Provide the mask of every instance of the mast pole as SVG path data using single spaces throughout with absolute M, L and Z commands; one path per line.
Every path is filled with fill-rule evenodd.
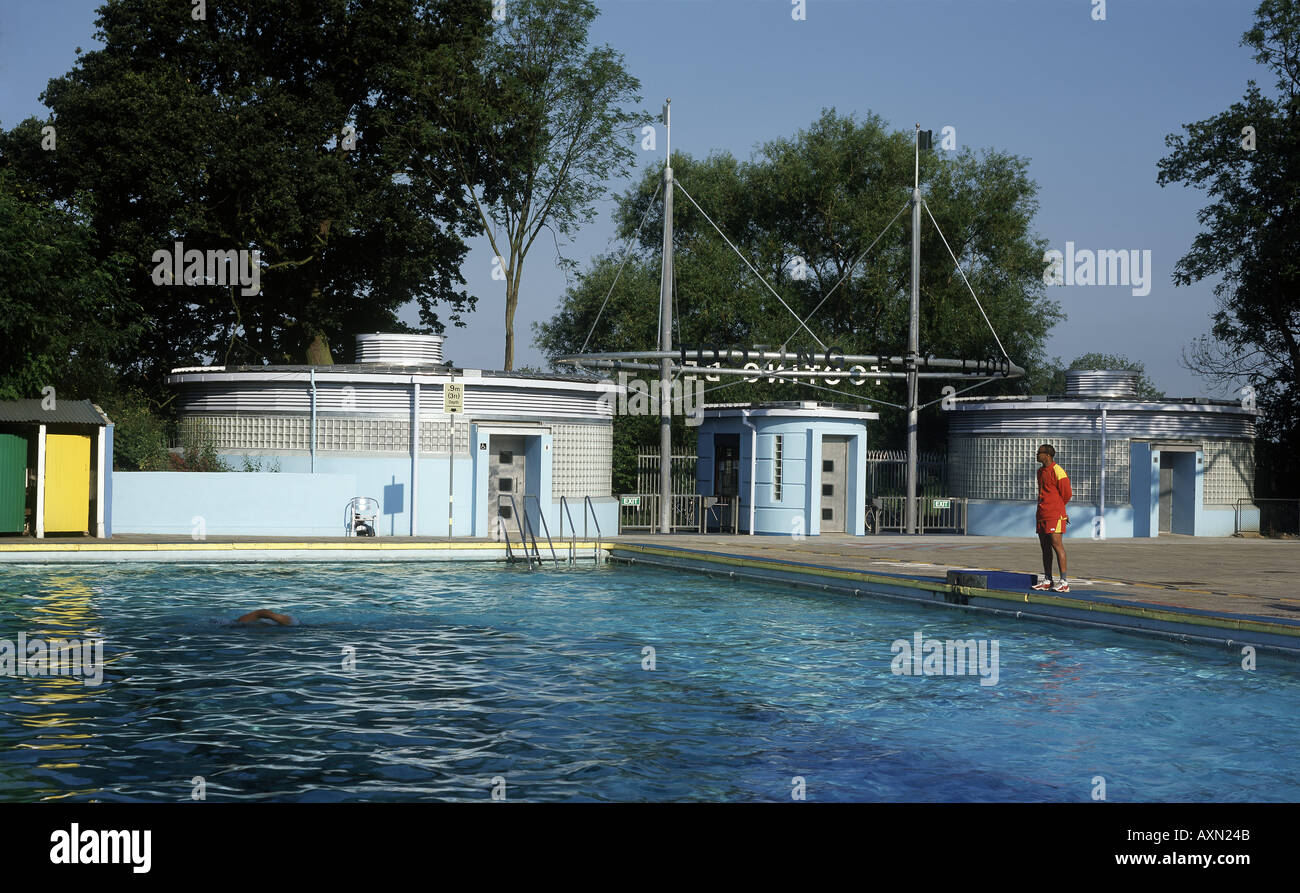
M 912 195 L 911 290 L 908 355 L 907 360 L 907 458 L 905 522 L 906 533 L 914 535 L 917 531 L 917 434 L 919 415 L 917 364 L 919 360 L 919 282 L 920 260 L 919 128 L 919 122 L 915 127 L 915 150 L 914 187 Z
M 671 139 L 670 108 L 671 98 L 664 103 L 664 121 L 666 133 L 666 160 L 664 174 L 664 221 L 663 256 L 660 304 L 660 350 L 667 352 L 672 351 L 672 309 L 673 253 L 673 174 L 671 166 Z M 671 433 L 671 406 L 672 360 L 665 355 L 660 364 L 660 533 L 665 534 L 671 533 L 672 519 L 672 485 L 671 472 L 672 456 Z

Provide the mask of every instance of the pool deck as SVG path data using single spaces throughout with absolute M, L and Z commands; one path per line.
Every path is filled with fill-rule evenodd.
M 600 548 L 617 562 L 644 563 L 728 577 L 795 585 L 863 597 L 883 597 L 1230 645 L 1254 644 L 1300 656 L 1300 539 L 1161 537 L 1157 540 L 1066 540 L 1072 593 L 979 589 L 947 582 L 949 569 L 1036 573 L 1041 570 L 1038 542 L 1030 538 L 933 536 L 826 536 L 805 538 L 698 535 L 627 535 L 602 539 Z M 408 537 L 264 537 L 213 536 L 197 542 L 185 535 L 118 535 L 109 540 L 80 537 L 54 538 L 7 537 L 0 540 L 0 564 L 54 565 L 131 562 L 370 561 L 505 560 L 505 544 L 484 538 Z M 577 542 L 576 558 L 589 561 L 595 557 L 596 542 Z M 560 560 L 568 559 L 568 541 L 554 541 Z

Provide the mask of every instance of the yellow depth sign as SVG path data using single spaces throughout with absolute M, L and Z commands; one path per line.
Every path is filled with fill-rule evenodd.
M 448 413 L 459 413 L 464 412 L 464 385 L 456 383 L 444 383 L 444 411 Z

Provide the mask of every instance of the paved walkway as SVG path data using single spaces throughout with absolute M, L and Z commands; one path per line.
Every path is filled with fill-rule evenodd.
M 1161 537 L 1157 539 L 1094 540 L 1065 540 L 1072 593 L 1085 595 L 1091 592 L 1129 601 L 1183 608 L 1300 620 L 1300 539 Z M 949 569 L 976 569 L 1042 573 L 1040 551 L 1037 538 L 931 536 L 809 537 L 797 542 L 788 537 L 675 535 L 671 536 L 623 536 L 620 541 L 830 566 L 848 570 L 904 575 L 943 581 Z

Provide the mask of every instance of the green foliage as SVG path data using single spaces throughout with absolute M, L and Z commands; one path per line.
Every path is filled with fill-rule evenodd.
M 261 472 L 278 473 L 281 471 L 280 464 L 278 459 L 270 459 L 264 464 L 262 459 L 245 454 L 242 458 L 242 471 L 248 473 Z
M 0 164 L 0 270 L 5 271 L 0 296 L 0 399 L 40 398 L 44 387 L 55 386 L 57 395 L 71 400 L 85 397 L 102 384 L 113 354 L 140 332 L 138 312 L 120 284 L 127 262 L 120 254 L 101 261 L 96 255 L 95 238 L 84 218 L 84 209 L 91 204 L 81 195 L 71 205 L 53 206 L 31 185 Z
M 203 472 L 228 472 L 236 470 L 218 454 L 211 436 L 201 431 L 193 432 L 182 438 L 180 453 L 169 453 L 171 470 L 176 471 Z M 245 471 L 251 470 L 245 467 Z
M 104 47 L 80 56 L 71 72 L 52 81 L 41 99 L 54 111 L 49 121 L 28 120 L 0 136 L 0 160 L 40 187 L 47 205 L 66 205 L 82 194 L 94 194 L 95 204 L 82 208 L 99 258 L 127 257 L 127 296 L 140 306 L 141 332 L 114 352 L 115 363 L 159 397 L 167 369 L 206 362 L 286 362 L 358 331 L 401 330 L 397 310 L 415 299 L 425 328 L 443 328 L 434 305 L 449 305 L 452 319 L 474 306 L 460 274 L 468 210 L 461 196 L 446 185 L 459 179 L 447 158 L 419 156 L 411 135 L 435 127 L 410 98 L 413 80 L 424 82 L 423 99 L 453 110 L 461 105 L 459 69 L 473 67 L 490 30 L 490 6 L 483 0 L 321 0 L 305 15 L 298 0 L 230 0 L 208 5 L 207 21 L 193 21 L 189 4 L 163 0 L 115 0 L 100 8 L 96 25 Z M 260 294 L 245 296 L 237 286 L 154 284 L 154 254 L 180 240 L 187 249 L 259 249 L 263 264 Z M 57 150 L 41 150 L 41 126 L 56 125 Z M 349 151 L 340 143 L 348 126 L 356 129 L 356 146 Z M 472 143 L 475 135 L 458 130 L 454 137 Z
M 609 179 L 624 176 L 635 160 L 632 132 L 648 119 L 646 115 L 625 111 L 623 105 L 640 102 L 639 82 L 624 69 L 622 56 L 608 46 L 588 47 L 588 31 L 598 12 L 591 0 L 509 0 L 505 21 L 495 28 L 480 68 L 460 73 L 477 102 L 467 109 L 447 107 L 441 96 L 428 93 L 438 83 L 427 79 L 413 101 L 444 128 L 429 135 L 435 157 L 451 157 L 505 276 L 506 298 L 504 370 L 513 369 L 514 321 L 525 257 L 544 228 L 564 237 L 592 218 Z M 464 139 L 465 120 L 473 120 L 478 139 Z
M 808 130 L 765 144 L 749 163 L 720 152 L 703 160 L 675 153 L 674 264 L 677 319 L 674 342 L 818 348 L 813 336 L 848 353 L 901 355 L 906 352 L 910 288 L 910 233 L 907 210 L 913 171 L 911 134 L 891 131 L 873 114 L 860 121 L 826 110 Z M 1045 297 L 1041 259 L 1047 244 L 1031 234 L 1037 186 L 1027 177 L 1027 161 L 1000 152 L 964 152 L 954 157 L 921 155 L 922 192 L 1011 358 L 1029 369 L 1046 363 L 1043 346 L 1051 327 L 1063 317 L 1057 304 Z M 633 240 L 625 269 L 610 293 L 622 254 L 597 256 L 566 293 L 558 314 L 535 329 L 536 344 L 551 358 L 587 350 L 642 350 L 656 346 L 663 201 L 650 202 L 663 178 L 661 169 L 647 171 L 640 182 L 618 200 L 619 238 Z M 955 269 L 941 238 L 922 211 L 921 348 L 928 355 L 965 358 L 1001 357 L 999 348 Z M 905 403 L 904 386 L 895 380 L 862 385 L 747 384 L 730 377 L 707 385 L 709 402 L 785 399 Z M 880 447 L 902 443 L 906 415 L 885 407 L 872 441 Z M 689 198 L 698 202 L 772 287 L 767 289 L 715 232 Z M 944 424 L 937 405 L 922 413 L 922 436 L 932 443 L 943 440 Z M 986 384 L 979 393 L 1016 393 L 1023 385 L 1009 382 Z M 939 399 L 943 381 L 922 382 L 922 402 Z M 817 307 L 806 332 L 782 301 L 804 318 Z M 806 279 L 794 278 L 796 258 L 807 264 Z M 885 232 L 860 264 L 853 263 Z
M 1243 35 L 1242 43 L 1255 51 L 1255 61 L 1272 69 L 1277 95 L 1267 96 L 1253 80 L 1248 81 L 1244 98 L 1217 115 L 1184 126 L 1184 132 L 1165 137 L 1170 153 L 1159 162 L 1158 182 L 1163 186 L 1178 183 L 1204 190 L 1211 202 L 1197 214 L 1204 228 L 1174 269 L 1174 282 L 1180 285 L 1214 279 L 1218 303 L 1209 336 L 1197 340 L 1183 356 L 1189 369 L 1217 381 L 1246 382 L 1254 388 L 1261 413 L 1260 436 L 1288 446 L 1278 453 L 1294 455 L 1300 448 L 1300 258 L 1295 249 L 1300 243 L 1300 219 L 1295 212 L 1300 189 L 1300 8 L 1298 0 L 1265 0 L 1257 7 L 1255 25 Z M 1289 476 L 1293 496 L 1295 476 Z
M 138 390 L 128 390 L 120 393 L 113 392 L 97 397 L 96 401 L 114 423 L 113 440 L 113 465 L 115 471 L 155 471 L 170 470 L 171 466 L 167 449 L 168 439 L 168 423 L 152 410 L 146 396 Z

